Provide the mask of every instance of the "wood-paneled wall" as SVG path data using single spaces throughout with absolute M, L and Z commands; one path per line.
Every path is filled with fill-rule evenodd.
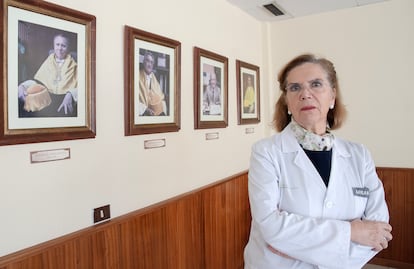
M 76 232 L 0 258 L 0 269 L 194 269 L 243 268 L 243 250 L 248 238 L 250 226 L 250 212 L 247 191 L 247 172 L 243 172 L 203 188 L 111 220 L 105 223 Z
M 390 243 L 388 248 L 377 255 L 371 262 L 376 264 L 393 267 L 401 269 L 410 269 L 414 268 L 414 169 L 402 168 L 393 168 L 377 167 L 377 173 L 383 182 L 388 206 L 390 213 L 390 223 L 393 227 L 393 239 Z
M 221 269 L 243 269 L 243 250 L 248 238 L 251 218 L 247 192 L 247 172 L 243 172 L 219 182 L 111 220 L 105 223 L 82 230 L 0 258 L 0 269 L 159 269 Z M 414 169 L 378 168 L 378 174 L 383 181 L 390 212 L 394 238 L 388 249 L 378 254 L 371 262 L 372 263 L 406 269 L 414 268 Z

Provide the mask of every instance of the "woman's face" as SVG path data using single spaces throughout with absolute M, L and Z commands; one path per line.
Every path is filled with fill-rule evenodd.
M 64 37 L 60 36 L 56 36 L 54 40 L 54 50 L 55 56 L 56 58 L 61 60 L 65 58 L 68 52 L 68 40 Z
M 328 80 L 326 71 L 318 64 L 310 63 L 305 63 L 296 67 L 290 71 L 286 79 L 286 101 L 288 108 L 296 122 L 304 128 L 317 134 L 322 134 L 326 132 L 327 116 L 330 106 L 335 105 L 335 89 L 332 88 Z

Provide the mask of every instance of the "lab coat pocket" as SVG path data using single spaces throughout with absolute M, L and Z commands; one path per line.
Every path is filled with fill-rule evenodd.
M 300 197 L 304 198 L 304 196 L 300 194 L 301 190 L 298 186 L 291 184 L 280 183 L 279 186 L 280 195 L 279 206 L 279 210 L 288 212 L 293 213 L 297 211 L 297 206 L 303 205 L 299 200 L 300 200 L 299 196 Z
M 367 201 L 368 200 L 367 197 L 361 197 L 355 196 L 354 201 L 354 211 L 357 216 L 363 216 L 366 207 Z
M 369 189 L 366 187 L 362 188 L 354 187 L 353 189 L 352 187 L 354 198 L 354 208 L 355 212 L 358 216 L 362 216 L 365 210 L 369 195 Z

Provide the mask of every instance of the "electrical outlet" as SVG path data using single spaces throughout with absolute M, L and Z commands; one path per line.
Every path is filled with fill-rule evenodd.
M 93 216 L 94 223 L 100 222 L 104 220 L 106 220 L 110 218 L 110 206 L 109 204 L 98 208 L 96 208 L 94 209 Z

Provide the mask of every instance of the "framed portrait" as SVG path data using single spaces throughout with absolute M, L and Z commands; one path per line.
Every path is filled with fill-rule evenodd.
M 254 124 L 260 122 L 260 72 L 259 67 L 236 59 L 236 74 L 237 101 L 238 123 L 239 125 L 246 124 Z
M 228 124 L 228 58 L 206 50 L 194 46 L 194 111 L 195 129 L 218 128 L 225 128 Z
M 174 132 L 180 130 L 180 72 L 181 42 L 151 33 L 128 26 L 125 26 L 125 118 L 125 135 L 135 135 L 168 132 Z
M 3 41 L 0 45 L 2 61 L 1 70 L 0 111 L 1 115 L 0 132 L 0 145 L 18 144 L 88 138 L 94 138 L 96 133 L 95 120 L 95 44 L 96 18 L 88 14 L 44 1 L 36 0 L 17 1 L 9 0 L 2 0 L 1 4 Z

